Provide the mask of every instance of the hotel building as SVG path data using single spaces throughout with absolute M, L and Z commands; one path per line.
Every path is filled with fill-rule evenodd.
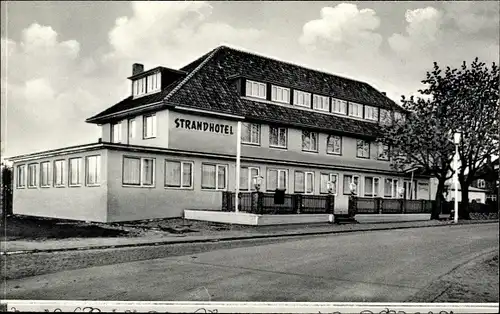
M 123 100 L 86 120 L 98 126 L 103 133 L 96 143 L 23 155 L 10 158 L 14 165 L 13 213 L 17 214 L 101 222 L 110 222 L 182 216 L 185 209 L 221 209 L 222 191 L 236 191 L 236 162 L 238 125 L 241 125 L 241 147 L 239 189 L 242 194 L 253 190 L 252 178 L 257 175 L 263 176 L 261 191 L 286 189 L 286 193 L 327 194 L 327 182 L 334 182 L 335 213 L 347 213 L 349 184 L 354 181 L 357 195 L 367 197 L 430 199 L 429 177 L 409 174 L 393 170 L 388 159 L 388 147 L 376 142 L 380 125 L 404 117 L 403 109 L 367 83 L 341 77 L 224 46 L 220 46 L 179 70 L 158 67 L 145 71 L 141 64 L 134 64 L 130 78 L 131 94 Z M 400 188 L 404 188 L 404 196 L 400 194 Z

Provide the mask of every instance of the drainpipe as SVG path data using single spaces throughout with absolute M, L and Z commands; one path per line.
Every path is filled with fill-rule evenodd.
M 236 158 L 236 169 L 235 174 L 236 172 L 235 191 L 235 212 L 239 212 L 239 200 L 240 178 L 240 173 L 241 145 L 241 121 L 237 121 L 237 137 Z

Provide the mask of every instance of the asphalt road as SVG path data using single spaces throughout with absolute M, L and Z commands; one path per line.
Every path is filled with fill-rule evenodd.
M 95 267 L 11 280 L 6 281 L 6 299 L 73 300 L 166 301 L 259 301 L 398 302 L 404 301 L 442 275 L 447 273 L 457 266 L 487 252 L 499 249 L 498 224 L 484 224 L 396 230 L 341 234 L 290 240 L 278 243 L 240 248 L 218 250 L 197 254 Z

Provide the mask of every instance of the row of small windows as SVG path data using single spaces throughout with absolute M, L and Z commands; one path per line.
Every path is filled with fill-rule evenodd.
M 157 133 L 157 122 L 155 114 L 152 114 L 143 116 L 143 131 L 142 133 L 143 139 L 155 138 Z M 111 141 L 114 143 L 120 143 L 124 140 L 122 136 L 122 122 L 119 122 L 111 124 Z M 132 118 L 127 120 L 128 126 L 128 135 L 129 139 L 136 138 L 137 134 L 137 126 L 136 128 L 137 123 L 136 118 Z
M 122 183 L 126 186 L 131 186 L 154 187 L 156 183 L 155 178 L 155 159 L 151 158 L 127 156 L 123 158 L 123 168 Z M 165 187 L 171 188 L 188 189 L 193 189 L 194 174 L 193 171 L 194 163 L 190 161 L 183 161 L 165 160 Z M 202 181 L 201 183 L 202 189 L 215 190 L 226 190 L 228 182 L 228 165 L 208 163 L 202 163 Z
M 391 119 L 391 114 L 389 110 L 382 109 L 372 106 L 359 104 L 327 96 L 314 94 L 298 90 L 293 90 L 293 105 L 300 107 L 313 109 L 326 112 L 330 112 L 373 121 L 379 121 L 379 115 L 381 123 L 389 123 Z M 249 80 L 246 80 L 246 96 L 267 99 L 267 88 L 266 84 Z M 277 102 L 282 103 L 291 104 L 290 95 L 290 88 L 271 85 L 271 100 Z M 395 120 L 403 119 L 401 113 L 395 111 Z M 331 100 L 331 110 L 330 107 L 330 98 Z
M 134 80 L 132 83 L 132 87 L 133 95 L 135 96 L 139 96 L 144 94 L 151 93 L 157 91 L 161 89 L 161 74 L 162 73 L 158 72 L 157 73 L 138 79 Z
M 123 185 L 128 186 L 134 186 L 155 187 L 155 158 L 149 158 L 125 156 L 123 160 Z M 194 161 L 186 161 L 165 160 L 165 177 L 164 186 L 168 188 L 193 189 L 194 181 Z M 201 188 L 207 190 L 226 190 L 228 185 L 228 164 L 201 163 Z M 381 190 L 379 177 L 364 176 L 363 195 L 369 197 L 380 197 L 397 198 L 400 184 L 399 179 L 385 178 L 383 190 Z M 315 194 L 315 173 L 311 171 L 294 171 L 294 193 Z M 272 191 L 288 188 L 288 169 L 267 168 L 266 189 Z M 256 190 L 251 180 L 260 174 L 260 167 L 252 166 L 242 166 L 240 173 L 240 191 L 245 192 Z M 333 194 L 339 193 L 338 183 L 339 173 L 320 173 L 320 187 L 319 192 L 323 194 L 328 193 L 328 181 L 333 184 L 332 188 Z M 360 177 L 356 175 L 343 175 L 343 194 L 350 194 L 349 184 L 354 183 L 357 187 L 354 192 L 357 196 L 360 186 Z
M 98 186 L 100 183 L 100 172 L 101 164 L 99 155 L 93 156 L 70 158 L 67 160 L 57 160 L 52 163 L 48 161 L 17 166 L 16 183 L 16 188 L 24 188 L 28 185 L 28 188 L 47 187 L 53 186 L 56 187 L 63 187 L 67 185 L 72 186 L 82 186 L 84 179 L 83 175 L 85 167 L 85 186 Z M 85 164 L 83 163 L 85 159 Z
M 242 144 L 260 145 L 261 140 L 260 129 L 260 125 L 253 123 L 242 123 Z M 287 148 L 287 128 L 281 127 L 270 126 L 269 131 L 269 146 L 277 148 Z M 302 132 L 302 150 L 309 152 L 318 152 L 318 143 L 319 133 L 310 131 L 304 130 Z M 342 136 L 330 135 L 327 138 L 327 153 L 329 154 L 342 155 Z M 360 158 L 370 158 L 370 142 L 364 140 L 358 139 L 356 149 L 357 153 L 356 156 Z M 388 160 L 389 146 L 380 144 L 379 142 L 377 158 L 381 160 Z

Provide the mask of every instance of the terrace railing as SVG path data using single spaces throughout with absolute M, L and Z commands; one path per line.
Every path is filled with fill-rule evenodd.
M 239 193 L 239 211 L 258 214 L 271 214 L 275 215 L 284 214 L 318 214 L 333 213 L 334 205 L 334 195 L 318 195 L 296 194 L 283 194 L 282 200 L 278 201 L 276 193 L 264 192 L 253 192 L 249 193 Z M 235 212 L 235 192 L 222 191 L 222 211 Z
M 357 214 L 412 214 L 431 213 L 432 207 L 432 201 L 426 200 L 413 200 L 380 198 L 358 197 L 353 196 L 349 198 L 349 209 L 354 215 Z

